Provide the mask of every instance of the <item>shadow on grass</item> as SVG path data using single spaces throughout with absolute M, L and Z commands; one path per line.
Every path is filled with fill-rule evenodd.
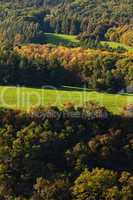
M 55 45 L 61 45 L 59 44 L 68 45 L 69 43 L 74 44 L 77 42 L 71 41 L 69 39 L 61 37 L 60 35 L 56 35 L 51 33 L 47 33 L 45 34 L 44 35 L 46 44 L 47 43 L 51 43 Z
M 4 85 L 6 84 L 0 86 L 5 87 L 16 87 L 16 88 L 20 87 L 21 88 L 38 89 L 41 90 L 39 89 L 55 90 L 64 91 L 68 92 L 66 91 L 70 92 L 68 91 L 73 92 L 96 92 L 100 94 L 100 93 L 104 94 L 113 95 L 128 96 L 133 97 L 133 93 L 125 93 L 111 92 L 103 91 L 102 89 L 102 91 L 86 88 L 88 87 L 83 86 L 81 87 L 67 86 L 61 85 L 63 86 L 55 85 L 57 86 L 49 85 L 45 85 L 41 87 L 42 86 L 35 86 L 37 87 L 33 86 L 19 85 Z
M 58 90 L 65 91 L 78 92 L 78 91 L 81 92 L 91 92 L 96 90 L 85 88 L 87 87 L 79 87 L 65 86 L 51 86 L 47 85 L 42 88 L 43 89 Z
M 121 93 L 118 95 L 127 96 L 132 96 L 133 98 L 133 93 Z

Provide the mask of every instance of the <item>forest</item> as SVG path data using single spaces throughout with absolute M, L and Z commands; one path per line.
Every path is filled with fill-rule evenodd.
M 133 45 L 133 24 L 132 26 L 133 18 L 133 7 L 132 0 L 112 0 L 108 1 L 98 0 L 59 0 L 55 1 L 51 0 L 31 0 L 33 1 L 25 0 L 19 1 L 17 0 L 13 1 L 5 0 L 3 1 L 1 0 L 0 11 L 1 12 L 0 19 L 0 29 L 1 39 L 16 43 L 36 41 L 40 42 L 44 41 L 43 34 L 45 32 L 51 32 L 77 35 L 82 40 L 86 39 L 97 40 L 103 40 L 120 41 L 123 43 Z
M 128 0 L 124 0 L 121 2 L 113 0 L 109 1 L 100 1 L 100 4 L 95 0 L 81 2 L 76 0 L 70 1 L 66 1 L 62 0 L 58 1 L 36 1 L 1 1 L 0 10 L 0 64 L 1 70 L 0 77 L 0 83 L 3 85 L 21 85 L 38 87 L 47 84 L 58 86 L 62 85 L 81 86 L 85 85 L 90 88 L 102 91 L 114 92 L 118 92 L 122 90 L 127 91 L 127 87 L 132 87 L 133 83 L 133 56 L 132 52 L 128 52 L 125 48 L 121 46 L 114 49 L 110 47 L 105 43 L 101 45 L 100 41 L 110 41 L 117 42 L 131 46 L 133 45 L 133 25 L 132 27 L 133 15 L 132 10 L 133 8 L 132 1 Z M 47 44 L 53 38 L 51 37 L 49 41 L 46 34 L 47 32 L 56 33 L 71 34 L 76 35 L 78 42 L 76 43 L 68 42 L 57 45 L 55 47 Z
M 26 86 L 39 87 L 47 85 L 53 85 L 59 88 L 61 85 L 78 86 L 82 86 L 86 85 L 87 88 L 94 89 L 100 91 L 114 92 L 118 92 L 122 90 L 126 91 L 128 87 L 132 86 L 133 82 L 133 53 L 120 53 L 89 49 L 77 48 L 70 48 L 62 46 L 56 47 L 52 45 L 36 45 L 31 45 L 16 46 L 13 50 L 6 49 L 6 46 L 2 47 L 6 50 L 0 56 L 0 65 L 1 69 L 0 78 L 0 85 L 19 85 Z
M 93 102 L 88 102 L 82 107 L 77 108 L 72 104 L 66 103 L 61 111 L 58 107 L 36 108 L 32 108 L 26 113 L 19 110 L 0 109 L 0 183 L 0 199 L 11 200 L 61 200 L 82 200 L 89 199 L 102 200 L 133 199 L 133 179 L 132 170 L 133 162 L 132 158 L 133 148 L 133 143 L 132 124 L 133 116 L 131 112 L 133 106 L 123 108 L 121 116 L 113 116 L 105 107 L 100 106 Z
M 0 0 L 0 200 L 133 200 L 133 0 Z M 22 110 L 22 106 L 30 102 L 25 102 L 21 105 L 15 105 L 18 88 L 20 93 L 27 93 L 31 93 L 31 99 L 30 108 Z M 37 94 L 41 94 L 42 90 L 49 101 L 44 107 L 45 102 L 37 107 L 33 105 L 34 100 L 33 95 Z M 61 106 L 50 103 L 58 100 L 58 98 L 68 100 L 67 95 L 71 97 L 71 101 L 65 101 Z M 81 104 L 78 104 L 80 95 L 83 98 Z M 85 100 L 85 92 L 88 97 L 92 95 L 90 99 Z M 19 100 L 23 101 L 22 94 Z M 3 104 L 4 98 L 8 101 Z M 95 97 L 99 95 L 99 100 Z M 47 86 L 50 91 L 46 90 Z

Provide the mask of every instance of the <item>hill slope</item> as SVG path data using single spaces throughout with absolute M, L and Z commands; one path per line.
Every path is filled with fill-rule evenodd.
M 1 1 L 0 8 L 1 15 L 0 18 L 0 35 L 5 39 L 14 42 L 14 38 L 18 38 L 18 33 L 21 38 L 20 42 L 28 42 L 35 41 L 32 39 L 36 39 L 37 41 L 41 41 L 42 37 L 42 32 L 48 32 L 61 33 L 75 35 L 81 34 L 82 37 L 94 39 L 98 38 L 101 40 L 106 40 L 106 34 L 110 28 L 113 28 L 121 26 L 128 26 L 132 25 L 133 15 L 133 2 L 130 0 L 126 0 L 121 1 L 109 0 L 105 1 L 101 0 L 71 0 L 67 1 L 63 0 L 55 0 L 57 1 L 49 0 L 36 0 L 28 1 L 30 0 L 17 1 L 13 1 Z M 34 33 L 32 37 L 27 37 L 32 33 Z M 31 31 L 29 33 L 28 26 Z M 128 34 L 129 36 L 129 29 Z
M 87 101 L 95 101 L 100 104 L 105 106 L 109 111 L 114 113 L 115 114 L 119 114 L 124 106 L 129 105 L 127 104 L 133 103 L 133 96 L 127 95 L 129 94 L 123 95 L 116 95 L 112 94 L 100 93 L 93 91 L 89 91 L 83 90 L 80 88 L 65 87 L 61 90 L 57 89 L 39 89 L 19 87 L 0 87 L 0 97 L 4 97 L 0 99 L 0 103 L 1 107 L 14 108 L 23 109 L 21 110 L 26 110 L 32 107 L 33 106 L 42 106 L 55 105 L 61 107 L 62 107 L 64 103 L 71 102 L 77 106 L 81 106 Z
M 74 44 L 78 44 L 79 42 L 74 35 L 57 34 L 55 33 L 45 33 L 44 36 L 45 42 L 48 43 L 54 44 L 57 45 L 63 44 L 64 45 L 68 45 L 69 43 Z

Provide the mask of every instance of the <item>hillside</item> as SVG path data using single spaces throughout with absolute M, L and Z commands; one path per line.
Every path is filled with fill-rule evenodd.
M 120 43 L 116 42 L 105 41 L 101 41 L 101 44 L 104 45 L 109 45 L 111 48 L 116 49 L 120 47 L 125 49 L 130 52 L 133 52 L 133 47 Z
M 25 45 L 16 47 L 14 50 L 21 58 L 25 58 L 28 60 L 24 62 L 30 61 L 32 63 L 36 62 L 36 66 L 34 66 L 35 71 L 39 67 L 39 63 L 41 63 L 42 67 L 42 74 L 39 75 L 39 81 L 45 79 L 50 81 L 52 85 L 56 84 L 70 85 L 77 86 L 86 84 L 88 88 L 99 89 L 97 90 L 116 91 L 125 90 L 125 88 L 132 85 L 133 65 L 132 59 L 133 55 L 132 52 L 121 53 L 111 52 L 98 50 L 79 48 L 81 47 L 75 48 L 69 48 L 64 46 L 60 46 L 56 47 L 51 45 L 35 45 Z M 47 64 L 45 67 L 45 62 Z M 41 69 L 37 71 L 41 71 Z M 45 69 L 47 72 L 46 74 Z
M 100 93 L 93 91 L 88 91 L 81 88 L 66 87 L 62 87 L 62 89 L 53 89 L 55 88 L 51 86 L 47 87 L 52 89 L 41 89 L 27 88 L 21 87 L 23 88 L 15 87 L 0 87 L 0 93 L 5 95 L 3 95 L 3 101 L 1 98 L 1 94 L 0 96 L 0 107 L 19 109 L 24 110 L 28 110 L 32 107 L 37 107 L 39 106 L 46 107 L 50 105 L 55 106 L 62 108 L 62 106 L 66 103 L 71 102 L 73 105 L 78 106 L 82 106 L 88 101 L 95 101 L 99 104 L 106 107 L 108 110 L 114 114 L 120 114 L 122 111 L 122 109 L 125 105 L 125 107 L 129 104 L 133 103 L 133 95 L 127 95 L 129 94 L 122 95 L 108 94 L 104 93 Z
M 62 45 L 60 44 L 65 45 L 70 45 L 68 44 L 73 45 L 78 45 L 80 43 L 79 40 L 76 39 L 76 36 L 72 35 L 61 34 L 51 33 L 45 33 L 44 38 L 45 43 L 47 43 L 57 45 Z
M 74 35 L 61 34 L 53 33 L 45 33 L 44 36 L 44 43 L 49 44 L 58 45 L 56 46 L 61 45 L 70 46 L 71 48 L 72 44 L 74 47 L 74 45 L 78 47 L 83 47 L 85 46 L 87 48 L 92 48 L 91 43 L 84 44 L 84 41 L 83 43 L 78 40 L 78 37 Z M 97 48 L 102 49 L 102 45 L 103 46 L 103 50 L 106 50 L 106 48 L 108 52 L 110 50 L 114 51 L 113 50 L 117 52 L 119 52 L 123 50 L 123 52 L 125 51 L 129 52 L 133 52 L 133 47 L 129 46 L 119 42 L 104 41 L 100 41 L 95 45 L 98 45 L 94 48 L 96 49 Z M 113 49 L 111 49 L 107 48 L 107 46 L 111 48 Z
M 58 4 L 63 2 L 65 0 L 53 0 L 55 1 L 51 0 L 20 0 L 22 1 L 14 0 L 0 0 L 1 3 L 9 3 L 21 6 L 23 7 L 28 6 L 37 6 L 37 7 L 49 5 L 58 5 Z
M 97 40 L 95 39 L 104 40 L 108 40 L 125 43 L 132 47 L 132 33 L 133 5 L 131 0 L 124 1 L 106 0 L 108 1 L 98 0 L 100 1 L 94 0 L 74 0 L 68 1 L 60 0 L 54 1 L 50 0 L 40 1 L 35 0 L 35 1 L 24 0 L 22 1 L 1 1 L 0 10 L 1 14 L 0 19 L 0 31 L 1 39 L 9 41 L 15 43 L 25 43 L 32 42 L 41 43 L 44 41 L 44 37 L 43 32 L 52 32 L 56 33 L 74 35 L 78 35 L 81 40 L 88 39 Z M 111 35 L 113 30 L 113 36 Z
M 5 46 L 1 46 L 0 60 L 1 60 L 0 66 L 1 66 L 0 80 L 0 84 L 5 85 L 21 85 L 35 87 L 41 87 L 45 85 L 53 85 L 58 88 L 61 85 L 76 86 L 81 87 L 85 85 L 89 88 L 94 90 L 110 92 L 128 91 L 127 88 L 132 86 L 133 64 L 132 60 L 133 54 L 132 52 L 127 52 L 121 53 L 98 50 L 82 48 L 81 47 L 73 48 L 62 46 L 55 47 L 57 46 L 51 44 L 43 45 L 28 44 L 28 45 L 17 46 L 12 50 Z
M 0 200 L 133 200 L 133 0 L 0 0 Z
M 23 112 L 18 109 L 15 110 L 11 109 L 0 108 L 0 182 L 0 196 L 1 200 L 80 200 L 90 199 L 101 200 L 112 200 L 112 190 L 114 199 L 127 200 L 131 200 L 133 196 L 133 190 L 132 183 L 133 177 L 132 168 L 133 164 L 132 155 L 132 143 L 133 139 L 132 130 L 132 122 L 133 118 L 129 115 L 133 108 L 131 106 L 124 109 L 123 116 L 118 116 L 112 115 L 107 109 L 92 102 L 88 102 L 83 107 L 79 108 L 70 103 L 66 103 L 61 109 L 55 106 L 42 107 L 36 108 L 32 107 L 28 112 Z M 28 94 L 33 90 L 27 89 Z

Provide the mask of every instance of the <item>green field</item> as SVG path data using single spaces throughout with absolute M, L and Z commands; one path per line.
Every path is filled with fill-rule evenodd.
M 106 41 L 102 41 L 101 44 L 104 45 L 106 44 L 110 46 L 110 47 L 115 49 L 119 47 L 122 47 L 131 52 L 133 52 L 133 47 L 128 46 L 121 43 L 113 42 Z
M 77 44 L 79 42 L 76 38 L 76 36 L 72 35 L 59 34 L 53 33 L 45 33 L 44 36 L 45 36 L 45 40 L 47 43 L 51 43 L 55 45 L 63 44 L 66 45 L 69 43 Z
M 65 103 L 67 102 L 71 102 L 78 106 L 79 105 L 83 105 L 84 102 L 91 100 L 98 102 L 100 105 L 104 105 L 108 109 L 114 113 L 118 113 L 117 114 L 121 112 L 122 107 L 128 104 L 133 103 L 133 95 L 116 95 L 112 94 L 100 93 L 93 91 L 85 91 L 78 88 L 70 88 L 66 87 L 62 90 L 50 89 L 38 89 L 19 87 L 6 87 L 0 86 L 0 105 L 1 107 L 12 108 L 18 108 L 22 110 L 26 110 L 33 106 L 39 106 L 56 105 L 60 107 Z
M 79 42 L 79 40 L 75 38 L 77 37 L 73 35 L 60 34 L 52 33 L 46 33 L 44 34 L 46 43 L 50 43 L 56 45 L 65 44 L 63 45 L 68 45 L 70 43 L 74 44 L 78 44 Z M 131 47 L 127 45 L 121 44 L 123 43 L 113 42 L 105 41 L 101 41 L 101 44 L 104 45 L 106 44 L 110 46 L 111 48 L 116 49 L 119 47 L 123 47 L 124 48 L 130 52 L 133 52 L 133 47 Z

